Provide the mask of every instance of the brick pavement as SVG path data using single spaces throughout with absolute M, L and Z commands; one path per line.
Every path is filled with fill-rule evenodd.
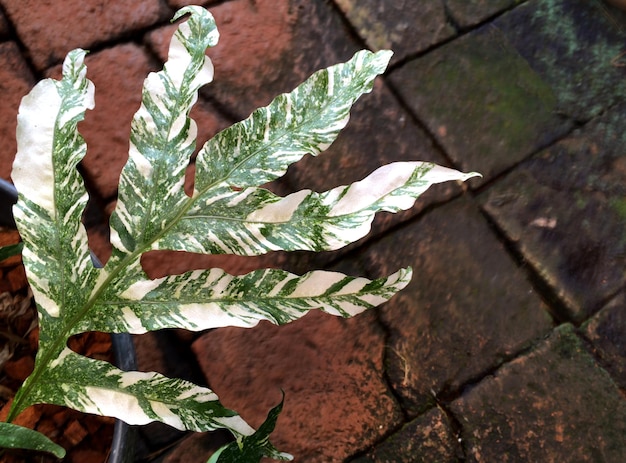
M 419 158 L 485 174 L 466 185 L 439 185 L 419 200 L 414 208 L 396 216 L 380 214 L 369 237 L 343 251 L 312 256 L 304 253 L 271 255 L 249 260 L 155 254 L 145 261 L 152 275 L 215 264 L 239 273 L 261 266 L 281 266 L 301 272 L 316 266 L 375 276 L 412 264 L 416 277 L 407 290 L 380 309 L 350 321 L 314 314 L 281 330 L 264 324 L 250 331 L 227 328 L 197 335 L 174 332 L 137 337 L 141 368 L 172 371 L 171 352 L 158 349 L 165 336 L 176 343 L 178 374 L 206 380 L 226 402 L 255 425 L 284 389 L 287 400 L 273 440 L 303 462 L 357 461 L 362 462 L 626 461 L 626 238 L 626 157 L 624 149 L 626 78 L 626 18 L 599 0 L 332 0 L 226 0 L 202 2 L 215 14 L 221 34 L 220 44 L 209 52 L 216 67 L 215 82 L 203 90 L 194 114 L 203 140 L 299 83 L 316 69 L 347 59 L 356 49 L 390 47 L 397 51 L 389 71 L 355 107 L 349 127 L 323 157 L 305 159 L 272 187 L 281 193 L 303 188 L 323 189 L 357 180 L 384 162 Z M 160 67 L 172 28 L 167 19 L 187 0 L 48 1 L 0 0 L 0 175 L 7 180 L 15 150 L 14 131 L 19 100 L 39 78 L 58 75 L 63 55 L 74 46 L 90 49 L 88 75 L 96 84 L 96 109 L 87 115 L 83 128 L 90 150 L 83 168 L 93 199 L 86 218 L 95 251 L 106 260 L 106 217 L 114 203 L 117 177 L 124 161 L 127 134 L 145 73 Z M 214 447 L 211 436 L 184 436 L 159 461 L 204 461 Z M 181 436 L 152 425 L 137 450 L 143 456 Z

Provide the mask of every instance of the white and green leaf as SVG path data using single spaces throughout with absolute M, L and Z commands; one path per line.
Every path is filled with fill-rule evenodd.
M 143 425 L 155 421 L 160 421 L 180 430 L 208 431 L 220 428 L 228 429 L 237 437 L 251 435 L 254 431 L 237 413 L 222 406 L 216 394 L 211 390 L 180 379 L 171 379 L 157 373 L 127 372 L 120 370 L 105 362 L 87 358 L 72 351 L 68 348 L 64 348 L 59 357 L 49 365 L 41 379 L 31 390 L 31 398 L 37 403 L 47 403 L 66 406 L 89 413 L 115 417 L 123 420 L 132 425 Z
M 81 222 L 81 216 L 87 200 L 87 194 L 77 167 L 86 152 L 86 145 L 76 126 L 84 117 L 85 110 L 94 107 L 94 86 L 85 76 L 86 69 L 83 63 L 85 51 L 75 50 L 68 55 L 63 66 L 64 78 L 60 81 L 47 79 L 39 83 L 23 100 L 19 110 L 17 134 L 18 148 L 13 167 L 12 177 L 20 198 L 14 208 L 14 217 L 24 244 L 22 253 L 30 284 L 43 317 L 42 324 L 46 323 L 48 318 L 69 320 L 88 298 L 94 283 L 96 272 L 92 264 L 85 230 Z M 41 339 L 44 349 L 47 338 Z
M 167 61 L 162 71 L 150 74 L 144 84 L 141 107 L 136 113 L 132 122 L 129 158 L 121 174 L 117 207 L 111 218 L 111 239 L 115 252 L 109 266 L 117 265 L 119 261 L 128 255 L 135 253 L 135 257 L 144 250 L 177 218 L 189 199 L 183 189 L 185 171 L 195 147 L 197 131 L 196 123 L 189 117 L 189 112 L 197 99 L 198 89 L 213 79 L 213 67 L 205 52 L 208 47 L 216 44 L 219 37 L 213 17 L 204 8 L 188 6 L 176 13 L 175 19 L 186 13 L 191 14 L 190 19 L 180 25 L 171 42 Z
M 282 410 L 284 399 L 284 394 L 282 401 L 276 406 L 270 410 L 266 419 L 254 434 L 247 436 L 230 443 L 216 451 L 206 463 L 231 463 L 258 462 L 264 457 L 269 457 L 280 460 L 292 460 L 293 456 L 286 453 L 276 451 L 269 441 L 269 436 L 274 430 L 278 417 Z
M 328 148 L 348 122 L 351 107 L 360 96 L 371 91 L 375 77 L 384 72 L 392 55 L 391 51 L 371 52 L 362 50 L 346 63 L 338 64 L 317 72 L 290 93 L 280 95 L 267 107 L 256 109 L 249 118 L 226 129 L 207 142 L 198 155 L 196 163 L 196 179 L 194 196 L 211 196 L 211 189 L 223 182 L 235 188 L 243 188 L 262 185 L 283 175 L 289 165 L 299 160 L 306 154 L 315 155 Z
M 122 291 L 114 288 L 101 304 L 96 304 L 93 309 L 96 316 L 85 322 L 85 328 L 140 334 L 152 330 L 177 327 L 194 331 L 227 326 L 252 327 L 262 320 L 267 320 L 275 324 L 285 324 L 302 317 L 311 310 L 318 309 L 335 316 L 350 317 L 383 303 L 408 284 L 412 273 L 410 269 L 402 269 L 388 277 L 372 280 L 347 276 L 341 273 L 325 271 L 315 271 L 299 276 L 277 269 L 258 270 L 242 276 L 232 276 L 220 269 L 210 269 L 191 272 L 153 280 L 144 278 Z
M 467 174 L 426 162 L 398 162 L 381 167 L 364 179 L 347 186 L 341 186 L 322 193 L 303 190 L 282 198 L 264 189 L 251 187 L 241 191 L 234 191 L 226 185 L 215 188 L 214 198 L 206 201 L 197 200 L 176 225 L 154 243 L 153 249 L 186 251 L 198 253 L 219 254 L 224 253 L 250 256 L 277 250 L 294 251 L 298 250 L 317 251 L 336 250 L 365 236 L 370 230 L 375 214 L 380 211 L 395 212 L 408 209 L 414 204 L 416 198 L 434 184 L 454 180 L 466 180 L 478 174 Z

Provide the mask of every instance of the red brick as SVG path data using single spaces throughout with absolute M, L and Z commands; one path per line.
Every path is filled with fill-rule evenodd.
M 416 270 L 411 283 L 379 310 L 389 332 L 386 367 L 389 379 L 409 416 L 416 416 L 432 406 L 437 398 L 448 396 L 458 390 L 467 382 L 480 376 L 506 358 L 511 356 L 551 329 L 551 321 L 546 307 L 525 278 L 524 274 L 509 257 L 490 230 L 474 204 L 463 197 L 435 209 L 404 227 L 396 230 L 361 252 L 373 277 L 387 275 L 400 268 L 410 266 Z
M 9 18 L 14 25 L 21 40 L 30 51 L 33 62 L 38 69 L 43 69 L 60 62 L 71 49 L 79 47 L 87 49 L 99 43 L 110 40 L 132 31 L 147 27 L 168 17 L 170 13 L 159 0 L 133 0 L 110 2 L 102 0 L 50 0 L 45 2 L 34 0 L 0 0 Z M 63 25 L 59 27 L 50 27 L 55 25 Z
M 87 432 L 78 420 L 73 420 L 66 428 L 64 432 L 64 438 L 68 440 L 74 446 L 78 444 L 87 436 Z
M 206 255 L 185 253 L 173 251 L 147 252 L 142 258 L 142 266 L 151 278 L 157 278 L 172 274 L 180 274 L 191 270 L 209 268 L 221 268 L 234 275 L 242 275 L 259 268 L 281 268 L 288 259 L 288 253 L 271 253 L 255 257 L 227 255 Z
M 192 345 L 211 387 L 217 392 L 225 406 L 236 410 L 254 426 L 259 426 L 271 408 L 281 400 L 281 389 L 285 391 L 284 408 L 271 439 L 279 449 L 294 454 L 296 461 L 323 462 L 340 461 L 378 440 L 398 424 L 401 419 L 399 409 L 385 383 L 383 372 L 384 335 L 376 323 L 373 312 L 346 320 L 314 311 L 302 319 L 285 326 L 277 326 L 264 323 L 252 329 L 228 328 L 215 330 L 202 336 Z
M 9 179 L 13 161 L 17 147 L 16 142 L 16 135 L 17 115 L 21 98 L 29 92 L 35 82 L 27 65 L 21 56 L 18 46 L 13 42 L 0 43 L 0 98 L 2 105 L 0 112 L 0 138 L 2 142 L 0 146 L 0 178 Z
M 220 1 L 218 0 L 168 0 L 168 4 L 173 8 L 177 9 L 189 5 L 194 5 L 209 6 Z

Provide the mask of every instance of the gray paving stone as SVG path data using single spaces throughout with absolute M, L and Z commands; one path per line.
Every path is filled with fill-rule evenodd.
M 497 19 L 495 23 L 515 48 L 528 62 L 530 66 L 553 89 L 558 101 L 557 111 L 581 120 L 586 120 L 623 98 L 626 90 L 626 69 L 623 58 L 624 46 L 626 39 L 626 22 L 616 17 L 614 12 L 605 8 L 601 1 L 540 0 L 526 3 Z
M 433 408 L 407 424 L 401 429 L 365 455 L 351 461 L 351 463 L 457 463 L 462 455 L 462 451 L 448 418 L 440 408 Z
M 584 325 L 584 334 L 591 343 L 600 362 L 609 372 L 622 389 L 626 389 L 626 291 L 622 291 L 619 295 L 612 299 L 610 303 Z
M 445 0 L 446 6 L 453 20 L 462 28 L 466 28 L 475 25 L 504 10 L 524 1 L 522 0 Z
M 450 406 L 462 427 L 462 436 L 468 462 L 492 462 L 499 461 L 522 462 L 626 462 L 626 400 L 604 369 L 599 367 L 576 335 L 571 325 L 562 325 L 546 340 L 537 345 L 532 352 L 509 363 L 468 391 Z
M 623 237 L 626 225 L 626 155 L 623 148 L 626 142 L 626 135 L 623 128 L 626 123 L 626 105 L 621 105 L 525 162 L 483 194 L 480 199 L 487 211 L 529 262 L 553 289 L 566 306 L 566 316 L 577 322 L 584 320 L 592 313 L 600 309 L 607 299 L 626 283 L 626 242 Z
M 370 49 L 377 51 L 383 49 L 390 49 L 394 51 L 394 61 L 400 60 L 410 54 L 420 52 L 441 41 L 449 38 L 456 33 L 454 29 L 447 19 L 445 9 L 442 0 L 406 0 L 390 2 L 382 2 L 378 0 L 334 0 Z
M 454 41 L 420 58 L 410 62 L 390 75 L 396 89 L 441 144 L 455 163 L 467 171 L 480 171 L 484 179 L 472 181 L 474 185 L 491 178 L 557 138 L 566 130 L 569 124 L 555 113 L 556 99 L 551 88 L 531 69 L 498 29 L 488 26 Z
M 460 198 L 389 234 L 362 253 L 369 271 L 377 275 L 387 274 L 409 264 L 414 270 L 413 282 L 381 308 L 382 319 L 390 334 L 387 351 L 387 374 L 396 393 L 401 399 L 403 407 L 410 415 L 414 416 L 433 406 L 433 395 L 447 397 L 468 381 L 477 378 L 520 350 L 534 339 L 549 331 L 552 325 L 545 307 L 528 282 L 492 234 L 474 204 L 464 198 Z

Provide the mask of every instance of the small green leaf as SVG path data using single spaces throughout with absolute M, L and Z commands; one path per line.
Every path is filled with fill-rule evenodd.
M 275 427 L 278 417 L 282 410 L 284 399 L 284 395 L 282 401 L 270 411 L 265 421 L 254 434 L 244 437 L 221 448 L 209 459 L 207 463 L 258 463 L 263 457 L 267 457 L 279 460 L 291 460 L 294 458 L 289 454 L 277 451 L 269 441 L 269 437 Z
M 19 243 L 11 245 L 5 246 L 0 247 L 0 262 L 14 256 L 19 255 L 22 251 L 23 247 L 23 243 Z
M 32 450 L 51 453 L 58 458 L 63 458 L 66 453 L 64 448 L 56 444 L 39 432 L 20 426 L 10 423 L 0 422 L 0 447 L 4 448 Z

